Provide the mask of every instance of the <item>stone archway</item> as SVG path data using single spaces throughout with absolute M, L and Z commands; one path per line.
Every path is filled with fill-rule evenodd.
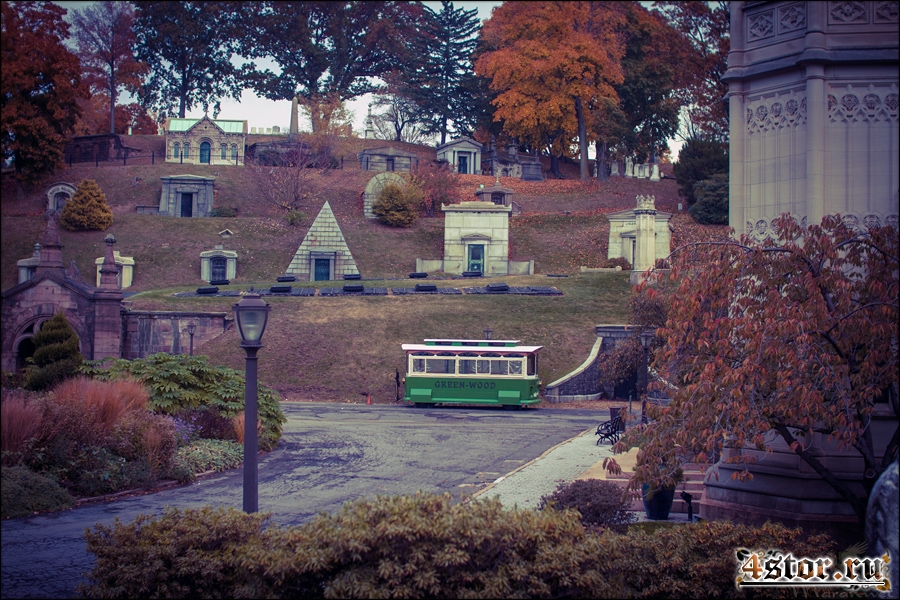
M 394 172 L 383 172 L 374 176 L 367 184 L 363 194 L 364 208 L 364 216 L 367 218 L 375 218 L 372 208 L 374 203 L 387 183 L 394 183 L 402 187 L 406 183 L 402 176 Z
M 16 354 L 15 361 L 15 368 L 17 373 L 21 372 L 26 368 L 28 359 L 32 357 L 36 348 L 33 341 L 33 337 L 29 336 L 21 339 L 16 346 L 15 350 Z

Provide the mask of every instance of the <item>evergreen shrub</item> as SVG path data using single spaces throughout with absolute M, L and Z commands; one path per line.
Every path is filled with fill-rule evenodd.
M 417 208 L 423 201 L 423 194 L 421 188 L 411 182 L 402 186 L 392 183 L 387 183 L 372 206 L 372 211 L 381 222 L 394 227 L 411 227 L 418 217 Z
M 697 182 L 694 186 L 694 194 L 696 201 L 689 209 L 689 214 L 700 224 L 729 224 L 729 177 L 727 173 L 716 173 L 708 179 Z
M 80 182 L 73 197 L 66 203 L 60 215 L 60 223 L 67 229 L 72 231 L 91 230 L 105 230 L 113 223 L 113 213 L 109 206 L 105 195 L 95 181 L 85 179 Z
M 210 216 L 213 217 L 236 218 L 237 214 L 237 210 L 232 207 L 216 207 L 210 211 Z
M 728 145 L 716 141 L 691 138 L 685 144 L 680 151 L 678 161 L 673 166 L 673 172 L 679 186 L 679 194 L 684 197 L 690 206 L 696 201 L 694 193 L 694 185 L 699 181 L 703 181 L 718 173 L 728 173 L 729 169 Z
M 46 476 L 35 473 L 26 467 L 20 466 L 9 467 L 3 466 L 0 470 L 0 518 L 10 518 L 27 516 L 37 512 L 61 510 L 71 508 L 75 503 L 74 498 L 54 480 Z
M 30 390 L 43 390 L 48 388 L 68 377 L 74 375 L 83 362 L 83 357 L 79 350 L 79 340 L 77 335 L 62 312 L 58 312 L 49 320 L 43 323 L 39 331 L 34 334 L 33 339 L 35 349 L 31 364 L 27 369 L 24 387 Z

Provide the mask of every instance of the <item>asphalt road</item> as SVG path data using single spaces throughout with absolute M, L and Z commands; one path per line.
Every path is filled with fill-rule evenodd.
M 504 410 L 500 408 L 417 408 L 402 406 L 302 403 L 282 405 L 288 418 L 282 441 L 274 451 L 259 458 L 259 511 L 272 513 L 272 522 L 282 525 L 301 525 L 320 511 L 333 512 L 346 502 L 363 496 L 412 494 L 419 490 L 434 493 L 450 492 L 457 497 L 466 496 L 544 453 L 548 449 L 597 425 L 599 414 L 594 410 L 552 409 Z M 184 508 L 207 505 L 242 507 L 242 468 L 208 477 L 192 484 L 154 493 L 83 505 L 75 509 L 2 522 L 2 586 L 0 594 L 3 598 L 71 598 L 84 572 L 90 569 L 94 559 L 85 550 L 84 531 L 96 523 L 112 524 L 116 518 L 127 524 L 140 514 L 159 514 L 166 505 Z

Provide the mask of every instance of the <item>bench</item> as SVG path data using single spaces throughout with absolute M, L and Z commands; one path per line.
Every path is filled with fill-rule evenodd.
M 620 416 L 615 416 L 613 418 L 598 425 L 595 435 L 599 436 L 596 445 L 600 445 L 602 441 L 608 441 L 612 445 L 618 442 L 621 434 L 620 429 L 622 421 Z

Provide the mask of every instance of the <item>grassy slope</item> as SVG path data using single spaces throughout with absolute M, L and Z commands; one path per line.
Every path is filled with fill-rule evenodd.
M 512 285 L 555 285 L 565 292 L 564 297 L 470 296 L 274 299 L 271 322 L 260 357 L 260 378 L 289 397 L 357 401 L 364 392 L 381 402 L 394 399 L 393 369 L 404 366 L 399 344 L 429 337 L 479 337 L 488 324 L 499 336 L 545 346 L 540 373 L 546 384 L 581 364 L 594 340 L 594 323 L 627 321 L 625 302 L 630 291 L 625 274 L 577 275 L 580 266 L 602 266 L 606 255 L 609 225 L 604 213 L 633 206 L 635 194 L 655 194 L 659 210 L 673 211 L 676 240 L 693 237 L 696 227 L 685 213 L 677 213 L 678 198 L 674 180 L 652 183 L 619 177 L 603 183 L 580 183 L 572 165 L 565 165 L 572 180 L 527 182 L 503 178 L 502 184 L 513 189 L 526 214 L 511 221 L 511 259 L 535 259 L 538 276 L 506 279 Z M 308 220 L 298 227 L 288 226 L 277 210 L 260 201 L 244 168 L 182 165 L 74 166 L 54 175 L 20 201 L 5 179 L 2 208 L 2 289 L 16 284 L 15 261 L 30 256 L 43 231 L 44 188 L 57 181 L 78 182 L 85 177 L 98 181 L 116 215 L 113 225 L 105 232 L 61 232 L 65 263 L 74 260 L 87 280 L 92 280 L 94 259 L 103 255 L 103 239 L 108 231 L 118 238 L 117 250 L 136 259 L 134 290 L 134 308 L 170 310 L 230 310 L 234 299 L 175 299 L 172 290 L 189 290 L 199 286 L 199 253 L 221 243 L 238 253 L 238 274 L 234 286 L 269 286 L 284 271 L 325 199 L 330 202 L 364 279 L 403 278 L 415 268 L 415 258 L 439 258 L 443 250 L 443 219 L 423 219 L 410 229 L 394 229 L 363 217 L 360 194 L 372 173 L 361 172 L 349 158 L 364 147 L 386 144 L 375 140 L 341 140 L 334 154 L 345 156 L 345 168 L 323 184 L 320 196 L 307 207 Z M 136 205 L 158 205 L 161 176 L 184 173 L 216 177 L 216 206 L 237 206 L 239 218 L 178 219 L 136 214 Z M 240 368 L 244 359 L 231 332 L 199 348 L 215 362 Z M 489 176 L 462 176 L 463 194 L 494 182 Z M 135 135 L 133 145 L 161 153 L 161 138 Z M 369 285 L 410 288 L 413 282 L 373 281 Z M 400 144 L 428 159 L 431 149 Z M 228 227 L 235 235 L 224 241 L 217 233 Z M 458 287 L 472 284 L 456 280 L 441 283 Z M 567 278 L 546 278 L 547 273 L 571 275 Z

